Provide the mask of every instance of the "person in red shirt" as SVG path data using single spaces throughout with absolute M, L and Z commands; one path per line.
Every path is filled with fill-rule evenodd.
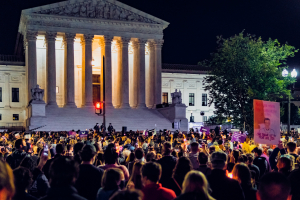
M 176 198 L 176 195 L 174 191 L 163 187 L 162 186 L 159 182 L 161 176 L 162 170 L 161 165 L 157 163 L 151 162 L 144 164 L 141 171 L 142 173 L 142 181 L 144 185 L 144 187 L 142 191 L 144 194 L 143 200 L 172 200 Z

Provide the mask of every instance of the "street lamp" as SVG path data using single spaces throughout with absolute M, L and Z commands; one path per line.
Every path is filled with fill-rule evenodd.
M 291 114 L 290 107 L 291 99 L 291 95 L 289 95 L 288 98 L 288 126 L 287 131 L 289 134 L 290 130 L 290 112 Z M 292 73 L 291 71 L 291 76 L 292 78 L 296 78 L 297 77 L 297 73 L 295 69 L 293 69 Z M 288 72 L 285 68 L 282 72 L 282 76 L 285 77 L 289 76 L 288 75 Z M 292 84 L 290 85 L 291 91 L 293 91 L 294 85 L 295 84 Z

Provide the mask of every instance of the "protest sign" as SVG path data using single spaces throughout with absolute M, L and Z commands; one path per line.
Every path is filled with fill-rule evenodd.
M 88 133 L 88 131 L 80 131 L 79 135 L 82 139 L 83 138 L 87 139 Z
M 246 139 L 247 136 L 246 135 L 239 132 L 235 132 L 232 136 L 232 142 L 236 141 L 239 142 L 243 143 Z
M 271 144 L 276 145 L 279 143 L 280 139 L 280 104 L 277 102 L 271 102 L 259 100 L 255 100 L 253 101 L 254 111 L 254 141 L 255 143 L 266 144 Z
M 69 131 L 69 137 L 71 138 L 75 138 L 76 134 L 77 133 L 73 131 Z

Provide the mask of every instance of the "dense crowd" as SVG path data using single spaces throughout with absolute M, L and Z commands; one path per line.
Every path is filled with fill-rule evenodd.
M 141 131 L 115 132 L 111 124 L 106 132 L 105 127 L 97 125 L 83 135 L 81 131 L 59 132 L 1 133 L 0 146 L 0 200 L 33 200 L 37 199 L 48 200 L 86 200 L 186 200 L 275 200 L 300 199 L 300 188 L 299 149 L 296 143 L 290 135 L 283 135 L 278 145 L 270 145 L 254 144 L 252 137 L 247 137 L 243 143 L 231 141 L 232 133 L 227 131 L 222 131 L 218 128 L 207 132 L 200 132 L 191 129 L 187 134 L 179 131 L 172 132 L 167 130 L 159 131 L 151 130 Z

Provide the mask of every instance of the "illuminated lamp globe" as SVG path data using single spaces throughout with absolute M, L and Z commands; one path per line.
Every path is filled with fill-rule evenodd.
M 291 77 L 296 78 L 297 77 L 297 73 L 295 69 L 293 69 L 293 71 L 291 73 Z
M 285 77 L 287 77 L 288 73 L 288 72 L 285 68 L 282 72 L 282 76 Z

